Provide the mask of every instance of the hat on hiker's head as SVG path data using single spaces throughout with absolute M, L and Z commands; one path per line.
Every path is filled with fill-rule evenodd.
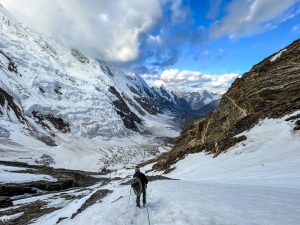
M 135 167 L 135 172 L 139 172 L 140 170 L 138 166 Z

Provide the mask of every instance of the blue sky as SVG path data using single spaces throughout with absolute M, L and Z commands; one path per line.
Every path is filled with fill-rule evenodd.
M 179 88 L 183 90 L 191 86 L 186 81 L 182 82 L 179 78 L 182 71 L 189 71 L 191 75 L 198 71 L 198 79 L 193 79 L 202 84 L 192 86 L 194 90 L 209 89 L 224 92 L 236 77 L 241 75 L 245 72 L 250 70 L 253 65 L 259 62 L 268 56 L 283 48 L 300 37 L 300 29 L 299 1 L 288 1 L 250 0 L 246 1 L 232 0 L 218 0 L 206 1 L 187 0 L 181 1 L 181 9 L 186 11 L 185 17 L 181 19 L 186 24 L 189 31 L 189 36 L 197 36 L 197 29 L 201 29 L 200 35 L 198 36 L 199 42 L 195 43 L 188 38 L 177 46 L 180 55 L 175 63 L 171 65 L 167 65 L 164 69 L 178 69 L 169 71 L 169 76 L 158 76 L 153 79 L 149 76 L 145 76 L 145 78 L 159 85 L 163 84 L 176 90 Z M 234 74 L 237 76 L 229 76 L 221 81 L 212 85 L 213 80 L 226 75 L 227 74 Z M 210 75 L 211 79 L 209 82 L 202 81 L 201 76 Z M 170 31 L 176 35 L 176 24 L 170 29 L 175 29 L 175 31 Z M 172 12 L 169 10 L 165 17 L 172 16 Z
M 236 77 L 240 76 L 254 65 L 266 57 L 276 52 L 300 37 L 300 0 L 146 0 L 116 0 L 112 1 L 102 0 L 26 0 L 26 5 L 23 0 L 0 0 L 0 3 L 21 21 L 35 28 L 41 33 L 55 38 L 72 48 L 76 48 L 89 55 L 109 62 L 121 67 L 127 72 L 137 73 L 147 80 L 149 84 L 157 86 L 163 85 L 173 90 L 190 91 L 210 90 L 222 93 L 227 89 Z
M 236 72 L 241 74 L 249 70 L 251 66 L 289 44 L 300 37 L 300 14 L 282 23 L 278 23 L 276 27 L 272 29 L 261 29 L 258 33 L 254 33 L 244 36 L 231 39 L 227 36 L 224 36 L 217 39 L 208 40 L 197 47 L 199 48 L 198 57 L 189 57 L 187 53 L 185 56 L 184 52 L 189 52 L 188 47 L 182 47 L 183 56 L 173 67 L 183 70 L 189 70 L 202 71 L 208 73 L 223 73 Z M 208 1 L 197 1 L 189 0 L 182 3 L 190 6 L 191 14 L 195 21 L 194 28 L 198 26 L 205 26 L 205 29 L 209 29 L 214 20 L 207 18 L 207 13 L 211 7 Z M 230 1 L 224 0 L 220 11 L 220 16 L 216 19 L 222 19 L 225 10 Z M 295 7 L 296 11 L 300 9 L 299 7 Z M 294 6 L 297 6 L 296 2 Z

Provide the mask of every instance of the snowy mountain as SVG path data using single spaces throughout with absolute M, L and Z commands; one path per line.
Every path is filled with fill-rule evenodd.
M 184 99 L 190 104 L 192 109 L 195 110 L 199 110 L 209 104 L 213 102 L 215 102 L 215 104 L 217 104 L 220 98 L 220 95 L 216 93 L 210 92 L 205 90 L 201 92 L 178 92 L 177 91 L 176 96 Z
M 206 116 L 206 115 L 218 107 L 221 96 L 220 94 L 215 93 L 205 90 L 201 92 L 176 92 L 176 96 L 183 99 L 187 101 L 187 102 L 191 107 L 192 110 L 197 111 L 203 113 L 201 114 Z
M 56 147 L 64 146 L 64 150 L 57 150 L 63 152 L 66 148 L 70 151 L 66 156 L 71 157 L 74 148 L 90 150 L 90 157 L 84 153 L 85 157 L 94 158 L 96 153 L 98 159 L 107 155 L 106 151 L 113 154 L 113 150 L 106 150 L 99 155 L 99 143 L 108 138 L 119 138 L 137 135 L 135 131 L 143 132 L 147 130 L 151 132 L 152 120 L 160 120 L 154 116 L 162 111 L 150 96 L 153 90 L 137 75 L 127 75 L 119 69 L 100 61 L 87 57 L 75 49 L 70 49 L 53 40 L 44 38 L 34 31 L 15 20 L 5 9 L 0 7 L 0 68 L 1 130 L 1 146 L 8 151 L 0 157 L 27 158 L 34 162 L 43 157 L 54 157 L 63 162 L 62 156 L 55 152 Z M 18 154 L 14 155 L 13 151 L 23 146 L 23 151 L 18 150 Z
M 103 167 L 103 161 L 124 161 L 124 152 L 132 151 L 138 157 L 154 155 L 158 152 L 156 143 L 150 147 L 142 142 L 144 134 L 152 134 L 150 144 L 153 138 L 174 137 L 177 133 L 178 128 L 174 126 L 172 119 L 168 114 L 183 115 L 194 113 L 189 104 L 184 100 L 163 88 L 158 89 L 150 87 L 138 74 L 126 74 L 120 69 L 106 62 L 86 56 L 77 49 L 71 49 L 50 38 L 46 38 L 14 19 L 12 15 L 2 7 L 0 7 L 0 98 L 1 102 L 0 133 L 2 147 L 7 150 L 2 157 L 24 161 L 54 163 L 58 166 L 76 168 L 77 164 L 73 166 L 74 148 L 80 153 L 75 158 L 85 157 L 87 163 L 95 169 Z M 129 137 L 140 141 L 136 146 L 130 141 L 129 147 L 120 143 L 120 139 Z M 63 157 L 71 158 L 68 163 L 64 163 Z M 82 149 L 87 149 L 91 152 L 87 154 Z M 22 146 L 24 151 L 15 150 Z M 94 164 L 88 163 L 92 157 Z M 56 154 L 54 149 L 61 149 Z M 118 139 L 118 141 L 108 141 L 111 139 Z

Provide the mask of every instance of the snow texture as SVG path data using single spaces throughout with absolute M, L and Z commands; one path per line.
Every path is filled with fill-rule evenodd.
M 281 56 L 283 52 L 287 51 L 287 49 L 284 49 L 282 50 L 278 53 L 272 57 L 271 57 L 270 61 L 273 62 L 279 58 L 281 57 L 279 56 Z
M 1 216 L 0 218 L 0 222 L 7 223 L 12 221 L 15 220 L 23 215 L 23 213 L 18 213 L 13 215 L 7 216 Z
M 48 175 L 39 175 L 24 173 L 15 173 L 11 172 L 1 171 L 0 174 L 0 184 L 7 183 L 21 183 L 37 181 L 43 180 L 51 182 L 53 182 L 57 181 L 56 179 Z

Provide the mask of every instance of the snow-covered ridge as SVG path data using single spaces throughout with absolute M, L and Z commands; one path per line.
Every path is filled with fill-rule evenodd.
M 205 90 L 201 92 L 176 92 L 175 94 L 179 97 L 183 98 L 184 99 L 190 104 L 192 109 L 195 110 L 199 110 L 209 104 L 213 103 L 217 103 L 220 99 L 220 94 L 215 93 Z

